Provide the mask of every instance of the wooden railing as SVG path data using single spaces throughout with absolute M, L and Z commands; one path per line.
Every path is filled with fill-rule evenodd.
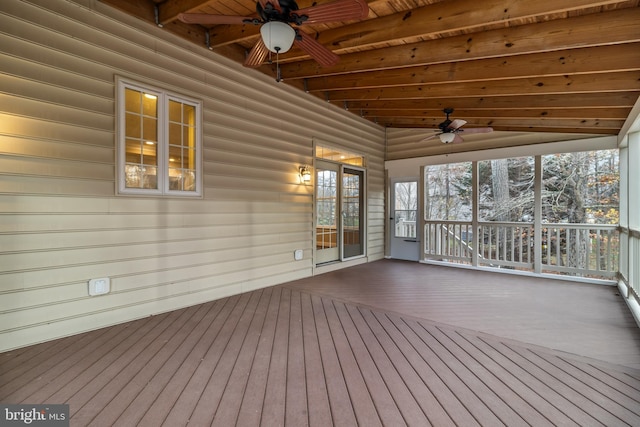
M 540 247 L 536 249 L 536 236 L 533 223 L 496 222 L 479 222 L 475 231 L 472 222 L 444 221 L 426 221 L 424 229 L 424 258 L 426 259 L 485 266 L 586 277 L 613 279 L 618 271 L 619 235 L 616 225 L 572 224 L 542 224 L 539 235 Z
M 619 244 L 619 234 L 616 226 L 612 225 L 577 224 L 543 224 L 542 235 L 542 270 L 557 273 L 584 276 L 594 276 L 610 278 L 614 278 L 618 270 Z
M 401 219 L 396 222 L 395 227 L 395 237 L 403 237 L 414 238 L 417 236 L 416 229 L 416 221 L 412 221 Z

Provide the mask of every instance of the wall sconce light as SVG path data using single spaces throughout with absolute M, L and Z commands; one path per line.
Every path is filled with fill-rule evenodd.
M 299 167 L 299 171 L 301 182 L 302 183 L 306 184 L 310 182 L 311 182 L 311 172 L 309 167 L 305 165 Z

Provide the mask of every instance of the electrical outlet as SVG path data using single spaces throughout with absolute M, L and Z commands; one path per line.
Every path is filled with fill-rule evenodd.
M 110 292 L 110 278 L 98 278 L 89 280 L 89 295 L 94 296 L 106 294 Z

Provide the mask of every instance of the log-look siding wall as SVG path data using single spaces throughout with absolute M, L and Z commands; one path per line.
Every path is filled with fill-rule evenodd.
M 159 28 L 128 17 L 104 4 L 89 0 L 1 0 L 0 5 L 0 351 L 16 348 L 307 276 L 313 274 L 313 187 L 298 184 L 298 165 L 312 164 L 314 138 L 366 155 L 367 162 L 368 261 L 384 257 L 384 129 L 320 101 L 173 36 Z M 199 199 L 117 196 L 115 192 L 115 76 L 121 76 L 203 100 L 204 113 L 203 156 L 204 197 Z M 111 277 L 111 294 L 97 297 L 88 296 L 88 279 Z M 304 249 L 304 260 L 294 261 L 293 250 Z

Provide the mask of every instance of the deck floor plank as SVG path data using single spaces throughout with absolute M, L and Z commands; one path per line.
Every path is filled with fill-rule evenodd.
M 171 313 L 154 329 L 154 333 L 148 333 L 135 343 L 130 350 L 125 353 L 100 374 L 100 379 L 87 385 L 69 401 L 79 408 L 75 415 L 79 421 L 86 425 L 102 424 L 100 420 L 94 421 L 126 388 L 133 379 L 163 347 L 197 311 L 197 306 L 192 308 Z M 118 416 L 124 408 L 113 408 Z
M 183 349 L 189 349 L 188 339 L 193 330 L 200 324 L 205 324 L 205 317 L 210 308 L 202 304 L 194 314 L 180 322 L 175 322 L 163 337 L 155 341 L 162 341 L 159 346 L 149 346 L 145 351 L 146 355 L 141 355 L 136 359 L 136 363 L 129 366 L 130 374 L 125 371 L 121 373 L 124 377 L 122 389 L 116 392 L 114 398 L 97 414 L 100 424 L 116 425 L 117 420 L 132 422 L 133 419 L 121 417 L 129 408 L 134 410 L 131 405 L 144 390 L 153 390 L 158 388 L 154 379 L 162 377 L 158 374 L 164 366 Z M 130 378 L 129 382 L 125 381 Z
M 137 408 L 150 408 L 169 383 L 175 378 L 176 374 L 188 361 L 190 355 L 193 355 L 197 348 L 204 338 L 208 329 L 212 326 L 213 322 L 224 306 L 224 301 L 218 301 L 213 303 L 205 304 L 201 306 L 204 311 L 200 320 L 196 325 L 190 323 L 185 327 L 192 327 L 191 331 L 185 331 L 184 339 L 171 355 L 156 372 L 153 376 L 131 401 L 129 405 L 115 421 L 112 425 L 138 425 L 145 414 Z
M 18 401 L 29 398 L 30 394 L 41 389 L 43 384 L 54 381 L 59 375 L 66 374 L 72 368 L 79 369 L 78 362 L 87 363 L 90 358 L 97 357 L 103 353 L 103 346 L 113 345 L 111 340 L 121 340 L 127 337 L 122 331 L 133 333 L 135 329 L 124 324 L 70 337 L 63 340 L 58 340 L 33 346 L 34 354 L 7 352 L 4 357 L 12 357 L 3 366 L 3 370 L 0 374 L 0 384 L 4 384 L 8 390 L 21 390 L 21 394 L 17 394 L 0 396 L 0 400 L 7 399 Z M 22 360 L 22 364 L 16 366 L 13 362 Z M 61 381 L 55 381 L 57 385 Z
M 566 358 L 560 357 L 554 357 L 548 354 L 537 352 L 536 354 L 547 362 L 554 365 L 560 370 L 570 375 L 582 383 L 577 385 L 582 388 L 582 384 L 586 386 L 591 390 L 606 398 L 605 404 L 609 407 L 615 407 L 614 402 L 620 405 L 621 418 L 628 417 L 631 424 L 635 424 L 640 425 L 640 397 L 638 393 L 640 390 L 640 380 L 633 381 L 634 384 L 630 386 L 622 383 L 612 376 L 605 373 L 589 364 L 576 364 Z
M 113 366 L 122 360 L 130 360 L 135 357 L 135 353 L 140 351 L 144 348 L 136 345 L 142 340 L 147 343 L 151 343 L 162 330 L 169 325 L 173 317 L 178 317 L 180 313 L 176 311 L 153 319 L 145 319 L 132 323 L 112 340 L 109 341 L 86 357 L 76 361 L 74 353 L 64 352 L 74 363 L 72 368 L 61 371 L 61 375 L 46 382 L 36 393 L 29 396 L 26 401 L 71 402 L 78 403 L 78 409 L 119 371 L 119 366 Z M 58 372 L 58 369 L 52 369 L 51 372 Z M 67 362 L 59 364 L 66 367 Z
M 285 394 L 286 398 L 285 405 L 286 410 L 285 415 L 285 424 L 288 425 L 304 427 L 309 425 L 307 405 L 307 390 L 304 342 L 304 333 L 302 324 L 303 320 L 301 294 L 298 292 L 292 292 L 290 303 L 289 332 L 289 339 L 288 344 L 286 385 Z
M 241 412 L 238 425 L 257 426 L 277 426 L 285 424 L 285 412 L 288 356 L 289 348 L 289 321 L 291 310 L 291 290 L 284 288 L 280 288 L 280 299 L 274 314 L 277 318 L 273 339 L 273 344 L 270 352 L 265 352 L 264 358 L 269 358 L 269 368 L 265 386 L 264 399 L 261 404 L 260 412 L 254 417 L 247 419 L 246 415 Z M 257 419 L 259 423 L 250 423 L 251 419 Z
M 514 349 L 536 367 L 561 382 L 561 388 L 573 396 L 577 404 L 588 412 L 597 414 L 598 418 L 604 420 L 607 425 L 619 425 L 621 422 L 631 426 L 640 425 L 640 417 L 631 410 L 623 406 L 609 395 L 605 394 L 602 385 L 583 374 L 561 369 L 556 365 L 562 360 L 553 356 L 550 361 L 537 352 L 527 349 L 513 347 Z M 633 405 L 637 405 L 635 398 Z
M 285 424 L 285 412 L 287 389 L 287 375 L 290 328 L 291 296 L 292 290 L 285 288 L 281 288 L 281 295 L 279 303 L 277 307 L 277 315 L 276 326 L 273 338 L 273 345 L 270 352 L 265 354 L 265 357 L 270 357 L 263 401 L 261 411 L 259 418 L 260 424 L 249 423 L 240 425 L 254 426 L 259 425 L 267 427 L 270 426 L 280 426 Z M 238 421 L 244 421 L 246 418 L 241 417 Z
M 354 320 L 347 304 L 336 304 L 336 312 L 344 328 L 355 358 L 358 368 L 361 372 L 374 405 L 383 425 L 401 426 L 406 424 L 395 399 L 390 392 L 387 385 L 372 356 L 370 350 Z
M 229 389 L 230 381 L 236 364 L 241 357 L 241 351 L 251 332 L 251 328 L 256 323 L 261 323 L 260 314 L 260 308 L 268 299 L 263 298 L 265 292 L 261 290 L 251 293 L 249 302 L 245 307 L 236 326 L 233 330 L 229 339 L 212 373 L 206 381 L 206 385 L 189 419 L 189 423 L 196 425 L 204 425 L 213 418 L 219 409 L 223 398 Z M 239 400 L 242 396 L 236 396 Z M 246 376 L 242 381 L 246 381 Z
M 432 391 L 429 384 L 423 380 L 420 374 L 418 364 L 412 363 L 412 359 L 415 355 L 414 344 L 409 341 L 389 318 L 387 313 L 371 311 L 371 313 L 376 319 L 389 337 L 383 341 L 385 348 L 394 364 L 418 403 L 427 417 L 430 424 L 436 426 L 440 426 L 453 425 L 453 421 Z
M 187 424 L 191 418 L 196 407 L 203 396 L 213 374 L 228 344 L 234 335 L 236 328 L 239 324 L 246 307 L 249 303 L 252 296 L 257 294 L 243 294 L 235 305 L 227 318 L 223 320 L 222 328 L 216 334 L 213 341 L 190 378 L 188 383 L 181 392 L 164 421 L 164 424 L 178 426 Z
M 250 425 L 255 426 L 259 425 L 266 391 L 271 359 L 277 326 L 278 316 L 282 299 L 282 288 L 271 288 L 269 303 L 265 316 L 263 327 L 258 333 L 258 341 L 252 364 L 248 367 L 251 371 L 247 373 L 247 382 L 241 397 L 241 401 L 233 422 L 229 419 L 223 423 L 214 418 L 214 424 L 227 426 L 232 425 Z
M 224 325 L 233 320 L 233 314 L 237 306 L 243 302 L 238 295 L 222 301 L 222 306 L 216 305 L 212 311 L 214 318 L 211 323 L 205 323 L 206 327 L 204 333 L 193 350 L 188 352 L 187 358 L 179 364 L 177 371 L 173 374 L 168 373 L 168 378 L 159 379 L 167 382 L 149 406 L 140 405 L 143 410 L 139 411 L 139 426 L 156 426 L 163 425 L 169 414 L 176 407 L 176 403 L 183 393 L 189 394 L 188 385 L 212 348 L 216 339 L 223 329 Z
M 256 355 L 271 303 L 272 287 L 263 291 L 261 297 L 241 346 L 238 350 L 233 364 L 229 364 L 227 370 L 230 370 L 225 388 L 220 398 L 220 403 L 214 417 L 215 425 L 223 426 L 236 425 L 239 411 L 244 398 L 252 368 L 258 369 L 259 365 L 255 363 Z M 212 418 L 211 414 L 205 412 L 202 421 L 205 423 Z M 235 357 L 231 352 L 230 359 Z M 193 421 L 198 423 L 198 418 Z
M 345 382 L 344 375 L 338 356 L 335 342 L 332 338 L 328 318 L 322 298 L 317 296 L 311 295 L 311 300 L 317 333 L 318 345 L 321 355 L 324 377 L 326 383 L 327 393 L 332 419 L 331 425 L 350 427 L 356 425 L 357 423 L 350 396 Z
M 527 363 L 515 354 L 501 341 L 490 340 L 485 338 L 466 334 L 462 334 L 481 354 L 485 354 L 491 360 L 495 361 L 495 370 L 518 394 L 519 398 L 524 399 L 546 418 L 555 424 L 582 426 L 589 425 L 600 425 L 593 417 L 574 404 L 555 388 L 553 382 L 544 375 L 537 375 L 531 372 Z M 493 365 L 485 361 L 485 365 L 493 366 Z
M 4 403 L 69 403 L 72 425 L 163 426 L 207 425 L 249 427 L 256 426 L 430 426 L 519 425 L 606 426 L 640 425 L 640 368 L 634 357 L 640 337 L 640 328 L 632 326 L 611 289 L 579 285 L 570 292 L 563 282 L 555 293 L 553 283 L 516 277 L 494 280 L 494 276 L 394 261 L 380 261 L 247 293 L 5 353 L 0 356 L 0 399 Z M 563 305 L 581 305 L 598 314 L 557 311 Z M 522 316 L 518 309 L 528 299 L 535 301 Z M 567 348 L 557 344 L 563 339 L 573 340 Z M 587 340 L 573 339 L 574 331 Z M 590 336 L 595 321 L 597 332 Z
M 446 346 L 454 353 L 464 351 L 469 357 L 466 365 L 473 368 L 476 373 L 492 391 L 499 395 L 504 402 L 512 408 L 515 413 L 529 424 L 540 426 L 554 425 L 542 414 L 555 408 L 537 394 L 517 375 L 511 375 L 508 371 L 508 361 L 491 351 L 484 351 L 473 345 L 473 338 L 456 329 L 440 326 L 435 326 L 439 332 L 446 336 L 456 346 Z M 556 411 L 554 419 L 561 419 L 564 415 Z M 541 407 L 545 408 L 543 410 L 535 409 Z
M 465 381 L 469 381 L 468 372 L 458 372 L 459 364 L 450 365 L 450 360 L 451 356 L 448 350 L 438 342 L 431 332 L 418 322 L 411 322 L 409 325 L 417 336 L 422 340 L 425 349 L 422 353 L 426 360 L 448 385 L 452 391 L 460 400 L 469 412 L 479 424 L 484 426 L 489 425 L 504 425 L 501 421 L 484 403 L 481 399 Z
M 382 425 L 376 407 L 370 394 L 362 372 L 359 368 L 352 346 L 349 342 L 345 326 L 341 323 L 337 313 L 336 302 L 329 299 L 323 298 L 322 301 L 327 318 L 327 322 L 332 335 L 333 340 L 337 357 L 341 367 L 343 379 L 349 395 L 349 401 L 343 402 L 352 406 L 354 415 L 358 424 L 365 426 L 378 427 Z
M 548 400 L 553 402 L 556 407 L 561 411 L 565 413 L 572 413 L 572 417 L 578 425 L 615 425 L 619 423 L 619 419 L 615 418 L 611 413 L 596 405 L 582 395 L 583 390 L 575 389 L 568 386 L 564 381 L 564 374 L 559 377 L 553 375 L 536 364 L 531 362 L 530 356 L 531 350 L 525 347 L 523 348 L 513 345 L 507 345 L 503 343 L 494 343 L 494 347 L 521 366 L 523 371 L 529 374 L 537 381 L 548 389 L 545 391 L 541 391 Z
M 311 295 L 305 293 L 301 295 L 301 308 L 303 315 L 302 324 L 304 348 L 300 350 L 304 352 L 305 370 L 305 375 L 307 383 L 307 396 L 308 402 L 313 402 L 313 405 L 308 405 L 309 426 L 324 426 L 334 424 L 331 412 L 324 365 L 322 359 L 320 347 L 316 317 L 320 313 L 315 311 L 311 299 Z
M 467 386 L 487 407 L 504 424 L 508 426 L 522 426 L 529 425 L 530 420 L 535 419 L 537 427 L 545 425 L 545 420 L 531 417 L 536 413 L 528 415 L 529 422 L 525 421 L 520 413 L 528 408 L 524 407 L 515 399 L 511 390 L 505 390 L 502 383 L 496 380 L 474 357 L 459 346 L 456 341 L 443 333 L 441 329 L 429 324 L 421 323 L 424 329 L 429 331 L 430 335 L 442 346 L 442 350 L 447 356 L 444 360 L 448 367 L 460 377 Z
M 386 332 L 381 326 L 370 310 L 353 306 L 349 309 L 363 339 L 368 345 L 371 356 L 374 361 L 398 407 L 407 425 L 421 425 L 426 426 L 430 424 L 425 412 L 408 386 L 407 381 L 399 372 L 402 358 L 401 354 Z
M 449 372 L 438 370 L 436 365 L 430 363 L 429 359 L 433 357 L 431 349 L 427 346 L 414 329 L 420 327 L 414 319 L 406 319 L 396 316 L 389 316 L 390 319 L 407 341 L 411 343 L 411 349 L 406 353 L 410 359 L 411 362 L 422 379 L 428 386 L 440 404 L 445 410 L 455 425 L 459 425 L 470 426 L 479 425 L 478 421 L 466 407 L 462 396 L 455 395 L 455 389 L 447 380 L 450 376 Z

